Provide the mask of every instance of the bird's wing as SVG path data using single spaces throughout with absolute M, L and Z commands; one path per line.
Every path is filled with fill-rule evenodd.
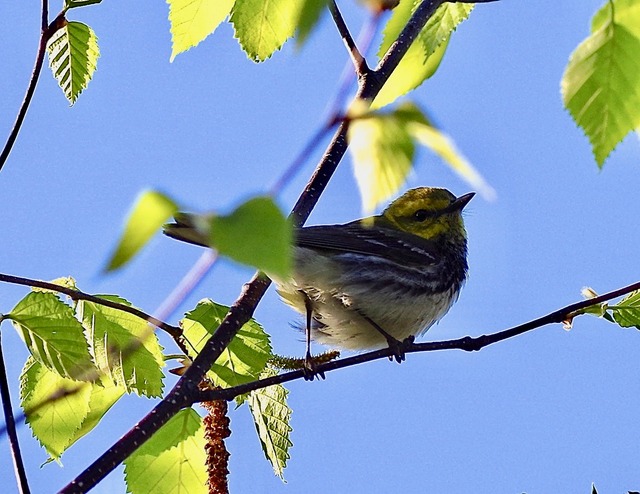
M 412 234 L 388 228 L 377 226 L 373 228 L 368 227 L 359 222 L 360 221 L 341 225 L 303 227 L 295 231 L 296 246 L 320 250 L 334 251 L 338 253 L 353 253 L 381 257 L 402 264 L 414 264 L 424 266 L 431 264 L 437 264 L 441 258 L 439 246 L 434 242 Z

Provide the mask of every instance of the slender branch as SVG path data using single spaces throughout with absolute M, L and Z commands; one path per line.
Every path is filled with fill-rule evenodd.
M 329 0 L 328 7 L 338 30 L 341 37 L 346 47 L 355 69 L 355 71 L 359 78 L 363 78 L 371 71 L 367 65 L 366 60 L 358 48 L 339 10 L 335 0 Z
M 20 107 L 13 126 L 10 132 L 4 147 L 0 153 L 0 171 L 1 171 L 9 156 L 23 123 L 37 85 L 43 64 L 47 43 L 54 31 L 52 27 L 56 25 L 57 18 L 50 26 L 48 22 L 48 0 L 42 0 L 41 15 L 41 31 L 38 48 L 34 65 L 24 98 Z
M 239 330 L 251 317 L 258 303 L 270 284 L 270 280 L 257 273 L 244 287 L 242 292 L 213 336 L 209 339 L 200 353 L 164 400 L 159 404 L 132 429 L 69 484 L 59 492 L 66 493 L 85 492 L 93 487 L 117 466 L 182 408 L 190 405 L 198 394 L 197 386 L 210 366 L 221 354 Z M 290 215 L 294 226 L 301 226 L 305 222 L 336 169 L 347 148 L 347 123 L 342 121 L 310 180 L 296 203 Z M 412 36 L 410 40 L 394 45 L 394 55 L 379 65 L 379 69 L 390 74 L 402 57 L 417 34 L 443 0 L 439 0 L 431 10 L 418 8 L 409 21 L 412 26 L 411 30 L 404 29 L 400 37 Z M 371 78 L 361 79 L 357 97 L 375 98 L 386 78 L 365 83 Z
M 8 435 L 18 489 L 21 494 L 28 494 L 30 491 L 26 475 L 26 472 L 22 458 L 14 419 L 12 410 L 9 386 L 6 371 L 1 342 L 0 339 L 0 393 L 7 433 Z
M 518 326 L 491 334 L 474 337 L 467 336 L 462 338 L 435 342 L 415 343 L 405 344 L 405 353 L 413 353 L 457 349 L 465 351 L 478 351 L 485 347 L 547 325 L 555 323 L 563 323 L 582 313 L 580 311 L 592 306 L 614 299 L 640 289 L 640 281 L 596 297 L 571 304 L 548 314 Z M 199 391 L 196 402 L 219 400 L 231 400 L 240 395 L 273 385 L 292 381 L 305 377 L 304 370 L 297 370 L 258 380 L 229 388 Z M 394 356 L 393 350 L 386 348 L 317 365 L 317 372 L 322 373 Z
M 194 264 L 186 275 L 185 274 L 178 284 L 154 312 L 157 318 L 161 320 L 168 319 L 189 294 L 194 290 L 209 272 L 215 264 L 218 258 L 218 253 L 211 249 L 206 249 Z
M 175 338 L 181 337 L 182 333 L 181 328 L 171 325 L 156 318 L 134 307 L 90 295 L 78 290 L 69 288 L 52 283 L 38 280 L 14 276 L 0 273 L 0 282 L 4 282 L 8 283 L 40 288 L 62 293 L 74 300 L 84 300 L 126 312 L 138 317 L 163 330 Z

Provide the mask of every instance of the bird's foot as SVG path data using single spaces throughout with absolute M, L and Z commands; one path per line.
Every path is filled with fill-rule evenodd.
M 399 363 L 405 360 L 406 355 L 406 351 L 408 347 L 412 345 L 415 340 L 415 336 L 412 335 L 408 337 L 401 341 L 394 338 L 390 336 L 387 337 L 387 341 L 389 349 L 391 349 L 392 353 L 389 357 L 390 362 L 394 360 Z
M 307 353 L 304 360 L 304 365 L 302 369 L 303 373 L 303 376 L 306 381 L 313 381 L 316 377 L 320 380 L 324 380 L 325 376 L 324 372 L 317 369 L 318 365 L 314 358 L 312 357 L 310 353 Z

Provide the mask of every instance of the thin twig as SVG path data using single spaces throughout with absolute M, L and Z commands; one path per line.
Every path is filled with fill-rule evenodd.
M 358 78 L 363 78 L 368 74 L 370 69 L 368 67 L 364 57 L 358 48 L 336 4 L 335 0 L 329 0 L 328 7 L 338 30 L 341 37 L 346 47 L 355 69 Z
M 9 386 L 6 372 L 6 368 L 3 355 L 1 340 L 0 341 L 0 393 L 7 433 L 9 440 L 14 469 L 19 491 L 22 494 L 28 494 L 30 491 L 23 461 L 21 453 L 14 419 L 12 410 Z
M 569 305 L 529 322 L 496 333 L 474 337 L 467 336 L 462 338 L 443 341 L 405 344 L 405 353 L 413 353 L 457 349 L 465 351 L 477 351 L 487 346 L 522 334 L 529 331 L 554 323 L 562 323 L 576 316 L 581 315 L 580 311 L 587 308 L 619 297 L 640 289 L 640 281 L 609 292 L 594 298 L 585 300 Z M 305 374 L 303 370 L 296 370 L 267 378 L 228 388 L 211 390 L 200 390 L 196 402 L 219 400 L 232 400 L 236 397 L 258 389 L 299 379 L 304 378 Z M 393 356 L 393 349 L 385 348 L 317 365 L 317 373 L 323 373 Z
M 0 172 L 8 158 L 19 133 L 36 88 L 43 64 L 46 49 L 46 45 L 53 32 L 48 23 L 48 0 L 42 0 L 41 15 L 41 31 L 38 48 L 34 65 L 24 98 L 20 107 L 15 121 L 0 155 Z
M 69 288 L 48 282 L 5 274 L 0 273 L 0 282 L 4 282 L 8 283 L 40 288 L 62 293 L 74 300 L 84 300 L 129 313 L 144 320 L 157 327 L 164 330 L 173 337 L 177 338 L 181 336 L 182 332 L 181 328 L 171 325 L 156 318 L 134 307 L 90 295 L 78 290 Z
M 215 264 L 218 258 L 218 253 L 211 249 L 206 249 L 194 264 L 188 272 L 154 312 L 155 316 L 160 320 L 164 320 L 168 319 L 185 299 L 200 283 Z

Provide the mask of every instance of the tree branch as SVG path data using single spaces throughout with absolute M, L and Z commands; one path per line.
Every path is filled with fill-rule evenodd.
M 571 304 L 541 317 L 520 325 L 496 333 L 474 337 L 467 336 L 462 338 L 435 342 L 415 343 L 405 344 L 405 353 L 413 353 L 457 349 L 465 351 L 478 351 L 485 347 L 553 323 L 562 323 L 576 316 L 581 315 L 580 311 L 592 306 L 614 299 L 640 289 L 640 281 L 596 297 Z M 303 370 L 296 370 L 267 378 L 228 388 L 211 390 L 201 390 L 195 402 L 221 400 L 229 401 L 240 395 L 276 384 L 280 384 L 302 378 L 306 375 Z M 375 360 L 392 357 L 394 354 L 390 347 L 320 364 L 316 367 L 319 373 L 340 369 Z
M 9 438 L 11 452 L 14 465 L 14 469 L 19 491 L 22 494 L 28 494 L 30 491 L 23 461 L 20 449 L 11 403 L 10 392 L 2 349 L 1 340 L 0 341 L 0 393 L 5 421 L 7 434 Z
M 156 318 L 134 307 L 93 296 L 78 290 L 69 288 L 52 283 L 38 280 L 14 276 L 0 273 L 0 282 L 4 282 L 8 283 L 40 288 L 62 293 L 74 300 L 84 300 L 95 303 L 128 313 L 140 318 L 161 329 L 162 329 L 175 338 L 179 338 L 182 334 L 181 328 L 171 325 Z

